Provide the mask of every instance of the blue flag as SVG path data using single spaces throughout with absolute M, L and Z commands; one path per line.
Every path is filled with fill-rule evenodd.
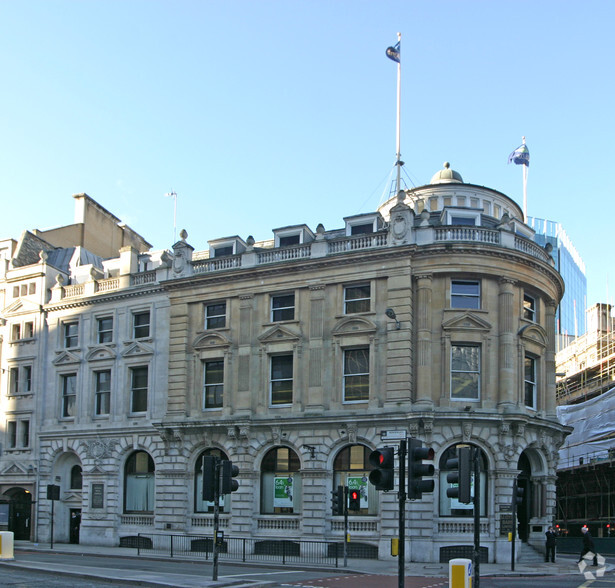
M 512 162 L 518 165 L 524 165 L 529 167 L 529 163 L 530 157 L 529 151 L 526 145 L 522 144 L 510 154 L 508 159 L 508 163 Z
M 400 42 L 397 42 L 395 46 L 391 46 L 386 49 L 386 55 L 392 60 L 398 63 L 400 63 Z

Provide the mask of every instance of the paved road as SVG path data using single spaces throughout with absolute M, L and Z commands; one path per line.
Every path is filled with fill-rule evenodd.
M 112 586 L 118 586 L 117 582 L 113 583 L 99 580 L 86 580 L 82 578 L 73 578 L 62 575 L 16 568 L 10 568 L 6 566 L 0 568 L 0 586 L 4 587 L 25 588 L 108 588 Z
M 292 566 L 258 565 L 220 562 L 217 582 L 212 581 L 212 561 L 153 559 L 125 556 L 125 551 L 111 548 L 105 554 L 93 549 L 89 552 L 76 552 L 21 549 L 15 552 L 15 562 L 0 562 L 0 586 L 13 586 L 17 588 L 40 588 L 105 587 L 110 585 L 105 579 L 113 579 L 116 585 L 181 587 L 188 588 L 208 586 L 254 586 L 258 584 L 279 588 L 398 588 L 397 575 L 390 565 L 374 562 L 359 572 L 341 568 L 300 568 Z M 481 577 L 480 588 L 555 588 L 615 588 L 615 575 L 612 565 L 607 566 L 608 571 L 605 578 L 587 581 L 578 571 L 573 559 L 560 562 L 557 568 L 538 570 L 538 563 L 532 571 L 539 574 L 544 571 L 553 575 L 523 576 L 507 573 Z M 415 563 L 405 580 L 405 588 L 448 588 L 446 574 L 446 567 Z M 62 576 L 71 570 L 76 576 Z

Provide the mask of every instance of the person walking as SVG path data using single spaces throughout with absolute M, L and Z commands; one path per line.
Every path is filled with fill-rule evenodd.
M 583 559 L 587 553 L 591 553 L 593 556 L 593 566 L 597 566 L 597 556 L 593 539 L 587 527 L 583 525 L 582 529 L 583 536 L 583 548 L 579 560 L 579 564 Z
M 556 535 L 554 528 L 550 526 L 548 530 L 545 534 L 546 536 L 546 543 L 545 562 L 549 562 L 549 558 L 553 564 L 555 561 Z

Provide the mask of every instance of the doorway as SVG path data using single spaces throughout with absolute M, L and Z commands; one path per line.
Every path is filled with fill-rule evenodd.
M 69 534 L 69 542 L 72 544 L 79 544 L 79 538 L 81 518 L 81 509 L 70 509 Z
M 4 496 L 9 498 L 9 513 L 8 530 L 14 532 L 14 540 L 31 540 L 32 497 L 30 492 L 20 488 L 12 488 L 4 493 Z

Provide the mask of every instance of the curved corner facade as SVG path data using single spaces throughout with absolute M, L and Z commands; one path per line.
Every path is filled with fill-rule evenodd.
M 367 481 L 370 451 L 382 446 L 381 432 L 403 430 L 435 449 L 435 491 L 407 504 L 407 555 L 411 561 L 440 561 L 473 542 L 472 507 L 447 497 L 446 462 L 457 444 L 471 444 L 481 452 L 481 540 L 489 561 L 509 561 L 513 480 L 526 490 L 519 514 L 521 539 L 540 542 L 554 518 L 556 453 L 568 430 L 555 419 L 555 311 L 564 289 L 548 251 L 536 245 L 517 205 L 502 193 L 437 174 L 432 184 L 401 193 L 373 213 L 347 217 L 339 230 L 293 225 L 274 230 L 274 239 L 260 242 L 235 236 L 212 240 L 208 251 L 196 253 L 184 235 L 171 252 L 143 253 L 126 246 L 116 259 L 52 267 L 58 248 L 23 266 L 6 261 L 2 364 L 3 410 L 16 431 L 0 459 L 0 495 L 21 487 L 36 498 L 31 510 L 31 537 L 45 542 L 50 533 L 47 485 L 58 484 L 62 490 L 55 509 L 57 541 L 76 539 L 82 543 L 115 545 L 140 533 L 209 534 L 213 528 L 212 504 L 201 500 L 203 454 L 229 459 L 239 467 L 239 491 L 224 497 L 220 518 L 225 534 L 273 541 L 286 538 L 344 542 L 343 518 L 331 514 L 331 492 L 340 484 L 361 489 L 360 510 L 350 514 L 349 529 L 357 555 L 388 558 L 390 538 L 397 536 L 397 493 L 378 493 Z M 21 284 L 37 281 L 40 301 L 21 295 Z M 28 447 L 19 444 L 19 420 L 30 419 Z M 33 325 L 28 338 L 11 336 L 27 322 Z

